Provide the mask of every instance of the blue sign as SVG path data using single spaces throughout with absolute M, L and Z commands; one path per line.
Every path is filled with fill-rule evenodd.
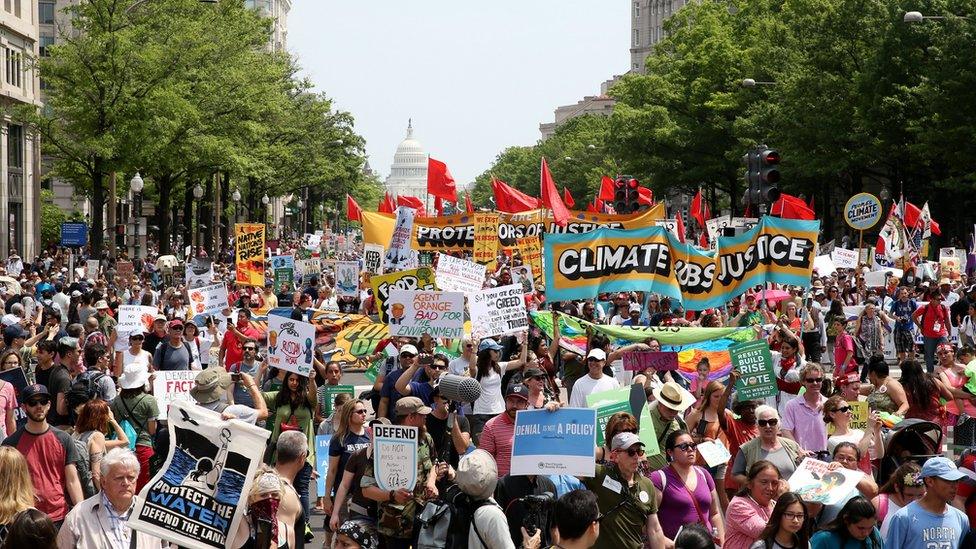
M 318 473 L 317 486 L 317 493 L 321 496 L 327 494 L 325 485 L 328 472 L 329 458 L 329 448 L 332 435 L 316 435 L 315 441 L 316 469 Z
M 511 464 L 511 475 L 567 475 L 593 477 L 595 472 L 596 426 L 596 409 L 564 408 L 552 412 L 545 410 L 524 410 L 517 413 L 515 424 Z
M 84 223 L 78 222 L 66 222 L 61 224 L 61 246 L 68 247 L 83 247 L 87 245 L 88 226 Z

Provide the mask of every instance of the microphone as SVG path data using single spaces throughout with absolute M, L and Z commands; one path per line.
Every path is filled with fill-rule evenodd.
M 448 400 L 468 403 L 472 403 L 480 397 L 482 393 L 482 389 L 480 383 L 474 378 L 450 374 L 444 374 L 439 378 L 438 387 L 440 393 L 444 398 Z

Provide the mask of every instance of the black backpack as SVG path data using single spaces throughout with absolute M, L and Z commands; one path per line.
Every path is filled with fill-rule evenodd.
M 473 527 L 481 543 L 482 549 L 488 547 L 473 520 L 474 514 L 481 506 L 496 505 L 488 500 L 475 500 L 461 491 L 456 484 L 450 486 L 439 500 L 429 501 L 418 515 L 416 521 L 414 549 L 448 549 L 467 546 L 469 531 Z
M 93 370 L 87 370 L 76 377 L 71 385 L 70 390 L 73 394 L 83 398 L 82 402 L 86 402 L 100 397 L 98 381 L 107 375 L 101 371 Z

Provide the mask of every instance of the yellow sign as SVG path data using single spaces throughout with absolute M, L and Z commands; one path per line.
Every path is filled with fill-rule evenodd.
M 483 264 L 491 268 L 494 264 L 497 258 L 498 243 L 497 234 L 497 229 L 499 218 L 498 213 L 484 212 L 478 212 L 473 214 L 474 218 L 474 240 L 473 261 L 480 264 Z
M 236 273 L 236 282 L 240 284 L 260 287 L 264 287 L 265 261 L 265 224 L 235 224 Z
M 527 237 L 518 239 L 518 243 L 517 248 L 521 257 L 523 265 L 531 266 L 535 287 L 541 290 L 545 288 L 542 251 L 539 237 Z
M 436 290 L 434 271 L 428 267 L 421 268 L 373 276 L 370 280 L 380 320 L 385 325 L 388 321 L 385 305 L 391 289 L 412 290 Z

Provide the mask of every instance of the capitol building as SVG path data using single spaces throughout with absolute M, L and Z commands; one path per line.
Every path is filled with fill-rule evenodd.
M 427 173 L 428 157 L 423 146 L 413 135 L 412 121 L 408 121 L 406 136 L 402 142 L 397 147 L 390 173 L 385 182 L 386 191 L 393 195 L 408 195 L 415 196 L 421 199 L 429 209 L 431 205 L 427 192 Z

